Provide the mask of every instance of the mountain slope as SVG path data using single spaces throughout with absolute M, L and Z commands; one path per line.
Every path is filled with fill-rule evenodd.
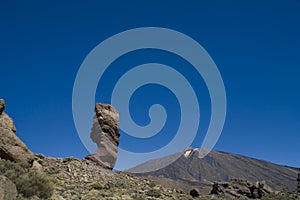
M 212 151 L 205 157 L 203 159 L 199 159 L 199 153 L 200 149 L 187 149 L 180 157 L 180 158 L 168 166 L 155 171 L 143 173 L 134 173 L 138 175 L 151 177 L 158 182 L 172 179 L 176 185 L 179 182 L 190 185 L 210 185 L 216 181 L 228 181 L 234 178 L 242 178 L 253 182 L 260 181 L 265 181 L 273 190 L 286 191 L 295 191 L 297 183 L 297 173 L 300 173 L 299 169 L 278 165 L 265 161 L 251 158 L 244 156 L 222 152 Z M 159 164 L 166 162 L 174 155 L 150 161 L 129 170 L 129 172 L 149 171 L 149 169 L 156 169 Z M 158 179 L 154 177 L 161 177 Z

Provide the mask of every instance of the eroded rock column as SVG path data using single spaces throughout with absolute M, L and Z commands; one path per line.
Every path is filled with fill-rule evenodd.
M 117 153 L 119 142 L 120 133 L 119 130 L 119 115 L 115 108 L 110 105 L 106 104 L 97 103 L 95 107 L 95 115 L 93 120 L 93 124 L 90 136 L 92 140 L 96 143 L 98 148 L 96 152 L 86 157 L 86 158 L 94 161 L 106 168 L 113 169 L 116 162 L 117 157 Z

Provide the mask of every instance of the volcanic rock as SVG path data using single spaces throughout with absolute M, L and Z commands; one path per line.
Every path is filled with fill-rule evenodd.
M 1 110 L 3 107 L 2 113 L 0 115 L 0 158 L 7 159 L 13 161 L 21 161 L 28 162 L 32 161 L 32 160 L 34 156 L 33 154 L 21 140 L 16 136 L 15 131 L 16 133 L 16 128 L 12 119 L 4 112 L 3 111 L 5 107 L 5 105 L 4 100 L 0 100 L 0 104 Z
M 16 199 L 17 194 L 17 190 L 15 184 L 10 180 L 7 177 L 0 175 L 0 200 L 12 200 Z
M 201 196 L 200 195 L 198 190 L 197 189 L 193 189 L 190 191 L 190 195 L 194 198 Z
M 273 193 L 273 191 L 268 187 L 264 181 L 260 182 L 257 182 L 254 184 L 247 180 L 243 179 L 233 179 L 229 182 L 218 182 L 214 183 L 211 192 L 211 194 L 219 195 L 220 196 L 224 196 L 232 198 L 247 199 L 255 199 L 260 198 L 266 195 Z
M 90 136 L 92 140 L 96 143 L 98 148 L 96 152 L 86 157 L 86 158 L 96 162 L 103 167 L 113 169 L 116 161 L 120 135 L 119 128 L 119 115 L 116 109 L 110 105 L 106 104 L 97 103 L 95 107 L 95 114 L 92 128 Z

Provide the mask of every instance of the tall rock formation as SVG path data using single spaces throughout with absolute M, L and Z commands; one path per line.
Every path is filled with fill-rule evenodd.
M 5 101 L 2 99 L 0 99 L 0 158 L 7 159 L 13 161 L 20 161 L 29 162 L 33 159 L 34 155 L 21 140 L 15 135 L 16 129 L 16 128 L 12 119 L 4 112 L 3 112 L 5 108 Z
M 95 114 L 92 128 L 90 136 L 92 140 L 96 143 L 98 148 L 96 152 L 86 157 L 86 158 L 94 161 L 106 168 L 113 169 L 117 158 L 117 153 L 119 142 L 120 133 L 119 130 L 119 115 L 115 108 L 110 105 L 106 104 L 97 103 L 95 107 Z

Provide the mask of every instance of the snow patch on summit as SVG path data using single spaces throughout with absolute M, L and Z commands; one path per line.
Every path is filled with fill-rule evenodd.
M 184 152 L 184 155 L 186 158 L 191 154 L 192 150 L 188 150 Z

